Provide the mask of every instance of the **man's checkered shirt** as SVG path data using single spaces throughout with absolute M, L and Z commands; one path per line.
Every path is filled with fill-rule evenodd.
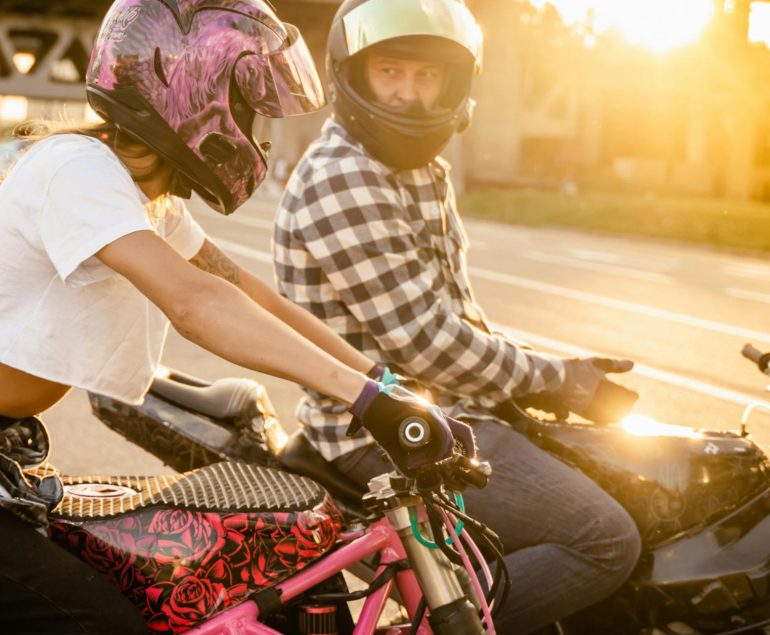
M 448 177 L 449 164 L 439 158 L 424 168 L 397 172 L 374 159 L 337 123 L 330 119 L 323 127 L 322 136 L 311 145 L 292 174 L 276 215 L 273 249 L 279 292 L 312 313 L 370 358 L 429 387 L 442 406 L 450 406 L 454 416 L 460 403 L 472 410 L 490 406 L 511 397 L 557 389 L 563 381 L 563 366 L 559 358 L 523 349 L 501 335 L 490 332 L 471 291 L 465 257 L 468 241 L 457 212 L 454 192 Z M 351 418 L 343 404 L 310 392 L 298 404 L 297 415 L 310 441 L 328 461 L 374 441 L 363 429 L 353 439 L 344 435 Z

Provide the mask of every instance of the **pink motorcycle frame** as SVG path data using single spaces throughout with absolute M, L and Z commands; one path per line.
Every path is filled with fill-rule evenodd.
M 375 575 L 379 575 L 389 564 L 404 560 L 407 556 L 400 538 L 387 519 L 382 518 L 361 531 L 341 534 L 341 540 L 346 543 L 331 554 L 276 586 L 282 603 L 286 603 L 323 581 L 340 572 L 353 564 L 379 552 L 379 565 Z M 404 570 L 396 573 L 394 577 L 367 597 L 353 632 L 354 635 L 370 635 L 374 633 L 388 598 L 395 584 L 410 618 L 414 619 L 422 596 L 422 592 L 413 570 Z M 281 635 L 279 632 L 259 622 L 259 608 L 254 601 L 249 600 L 226 611 L 189 631 L 189 635 Z M 432 631 L 424 617 L 417 631 L 417 635 L 429 635 Z M 391 627 L 390 633 L 406 632 L 412 626 L 407 624 L 402 627 Z

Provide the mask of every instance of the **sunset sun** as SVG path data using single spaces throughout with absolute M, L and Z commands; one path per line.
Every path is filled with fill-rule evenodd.
M 536 0 L 533 4 L 540 7 L 550 3 L 556 7 L 567 25 L 591 22 L 596 33 L 615 32 L 632 45 L 638 46 L 657 52 L 665 52 L 696 41 L 710 21 L 713 13 L 713 0 L 647 0 L 643 2 L 619 2 L 615 0 L 543 0 Z

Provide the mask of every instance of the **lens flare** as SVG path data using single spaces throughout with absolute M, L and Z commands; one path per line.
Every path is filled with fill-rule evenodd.
M 533 0 L 533 4 L 540 9 L 549 3 L 558 10 L 567 25 L 590 24 L 596 33 L 616 32 L 629 43 L 656 52 L 665 52 L 694 42 L 699 39 L 712 17 L 714 9 L 713 0 L 648 0 L 632 2 L 619 2 L 615 0 Z
M 693 438 L 700 438 L 703 436 L 694 429 L 684 426 L 673 425 L 660 422 L 648 417 L 640 415 L 629 415 L 624 417 L 620 424 L 623 430 L 630 434 L 637 436 L 671 436 Z

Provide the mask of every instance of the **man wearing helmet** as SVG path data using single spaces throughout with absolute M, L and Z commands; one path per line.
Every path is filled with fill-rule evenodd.
M 316 110 L 325 103 L 316 70 L 296 28 L 281 22 L 264 0 L 117 0 L 108 12 L 95 44 L 87 75 L 88 100 L 106 123 L 50 131 L 39 137 L 0 184 L 0 558 L 0 633 L 145 633 L 153 604 L 131 575 L 114 575 L 138 608 L 111 583 L 43 536 L 48 514 L 63 494 L 59 478 L 29 479 L 22 469 L 43 462 L 48 449 L 47 433 L 37 415 L 60 399 L 74 386 L 140 404 L 157 368 L 169 322 L 184 336 L 229 361 L 307 385 L 340 399 L 389 450 L 392 460 L 408 474 L 449 456 L 455 433 L 472 447 L 470 428 L 430 409 L 408 392 L 394 400 L 365 375 L 375 364 L 307 313 L 226 258 L 205 235 L 177 196 L 196 191 L 216 210 L 228 215 L 247 200 L 266 175 L 266 146 L 258 135 L 260 117 L 282 117 Z M 402 418 L 417 416 L 430 426 L 429 444 L 411 452 L 394 443 L 394 429 Z M 237 601 L 260 582 L 242 579 L 226 595 Z
M 318 316 L 368 357 L 425 386 L 448 412 L 473 422 L 480 455 L 492 462 L 493 474 L 488 488 L 466 493 L 468 512 L 495 530 L 503 540 L 514 584 L 499 624 L 501 632 L 527 633 L 601 599 L 618 587 L 630 573 L 639 554 L 640 538 L 628 514 L 590 480 L 545 453 L 495 417 L 514 397 L 565 416 L 571 411 L 596 420 L 615 419 L 630 408 L 637 395 L 607 380 L 606 373 L 630 370 L 629 360 L 563 359 L 529 350 L 490 330 L 471 290 L 464 253 L 468 246 L 448 176 L 449 164 L 438 156 L 454 133 L 468 126 L 473 103 L 470 97 L 471 80 L 481 63 L 481 32 L 469 10 L 458 0 L 344 0 L 335 17 L 327 45 L 327 84 L 335 112 L 293 173 L 279 207 L 274 236 L 274 255 L 279 292 Z M 349 414 L 332 399 L 309 390 L 297 411 L 310 442 L 349 477 L 361 483 L 382 471 L 382 459 L 364 430 L 348 436 Z

